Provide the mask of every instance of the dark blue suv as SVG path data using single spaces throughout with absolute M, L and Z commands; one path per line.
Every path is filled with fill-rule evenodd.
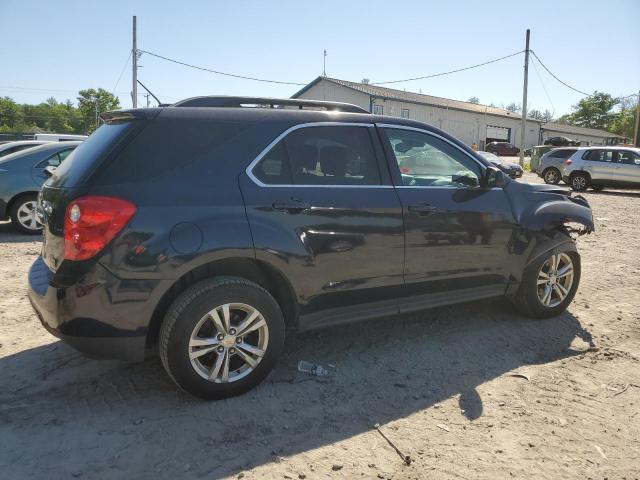
M 571 234 L 593 231 L 592 213 L 586 201 L 554 186 L 524 184 L 511 180 L 456 139 L 431 126 L 411 120 L 373 115 L 353 105 L 313 101 L 226 97 L 198 97 L 160 108 L 103 113 L 104 124 L 74 151 L 45 184 L 38 198 L 37 213 L 45 228 L 42 254 L 31 267 L 29 297 L 45 328 L 78 349 L 94 356 L 141 360 L 156 348 L 169 375 L 182 388 L 203 398 L 220 398 L 242 393 L 259 383 L 272 369 L 283 348 L 285 333 L 358 320 L 367 320 L 442 305 L 494 297 L 508 297 L 520 311 L 536 318 L 557 315 L 574 297 L 580 279 L 580 258 Z

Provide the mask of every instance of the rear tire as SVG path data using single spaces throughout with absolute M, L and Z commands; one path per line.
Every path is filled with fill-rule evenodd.
M 580 257 L 578 253 L 561 246 L 546 253 L 526 267 L 523 275 L 521 284 L 512 302 L 521 313 L 534 318 L 549 318 L 557 315 L 566 309 L 573 299 L 579 285 L 581 270 Z
M 590 177 L 586 174 L 582 172 L 576 172 L 571 175 L 570 180 L 570 185 L 573 190 L 578 191 L 583 191 L 589 188 L 591 182 Z
M 543 178 L 546 184 L 552 184 L 554 185 L 559 183 L 561 179 L 561 175 L 558 169 L 554 168 L 555 167 L 551 167 L 546 169 L 545 169 L 543 173 Z
M 42 225 L 36 221 L 35 210 L 37 202 L 37 194 L 25 194 L 13 201 L 11 206 L 10 213 L 11 221 L 13 226 L 22 233 L 34 235 L 42 232 Z
M 219 277 L 202 281 L 185 290 L 173 303 L 166 314 L 160 331 L 159 352 L 164 368 L 177 385 L 184 390 L 203 399 L 221 399 L 241 394 L 253 388 L 266 378 L 275 365 L 283 349 L 285 337 L 285 323 L 280 307 L 271 295 L 259 285 L 238 277 Z

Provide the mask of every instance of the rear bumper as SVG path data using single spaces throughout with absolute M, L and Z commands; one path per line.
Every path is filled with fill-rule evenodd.
M 146 335 L 150 314 L 146 314 L 146 302 L 141 302 L 126 298 L 127 286 L 97 263 L 75 285 L 57 288 L 54 273 L 49 270 L 40 256 L 30 268 L 28 297 L 39 319 L 46 330 L 78 350 L 92 357 L 107 358 L 115 358 L 132 361 L 141 361 L 145 358 Z

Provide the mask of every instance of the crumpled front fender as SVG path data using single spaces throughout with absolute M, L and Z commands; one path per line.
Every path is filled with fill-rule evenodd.
M 577 223 L 583 225 L 587 234 L 595 230 L 592 211 L 584 199 L 580 197 L 572 197 L 568 199 L 547 201 L 540 204 L 528 211 L 524 213 L 520 219 L 520 224 L 529 229 L 537 231 L 550 229 L 570 223 Z

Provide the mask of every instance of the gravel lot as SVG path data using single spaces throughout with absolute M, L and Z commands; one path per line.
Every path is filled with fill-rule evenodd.
M 15 234 L 6 223 L 0 223 L 0 477 L 9 479 L 72 478 L 303 478 L 556 478 L 631 479 L 640 475 L 640 192 L 585 193 L 595 212 L 597 233 L 577 240 L 583 263 L 582 283 L 574 302 L 563 316 L 539 322 L 522 317 L 501 302 L 481 302 L 301 335 L 291 343 L 278 369 L 260 388 L 235 399 L 206 403 L 177 391 L 156 359 L 140 364 L 88 360 L 49 335 L 40 325 L 25 295 L 28 267 L 40 251 L 40 240 Z M 337 366 L 331 379 L 309 377 L 294 370 L 299 359 Z M 372 425 L 376 425 L 413 462 L 408 467 Z M 538 179 L 526 173 L 525 182 Z

